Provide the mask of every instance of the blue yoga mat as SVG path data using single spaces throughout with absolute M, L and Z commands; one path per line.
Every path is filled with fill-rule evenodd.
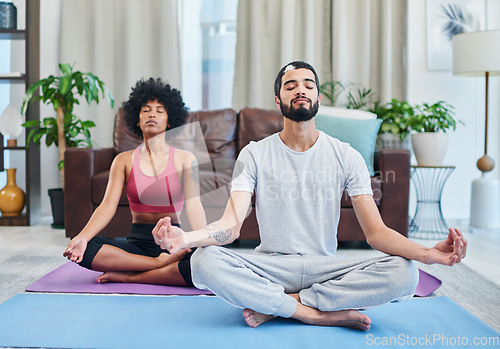
M 466 339 L 470 345 L 460 345 L 460 348 L 473 347 L 474 338 L 498 341 L 498 333 L 449 299 L 445 297 L 412 300 L 408 302 L 391 304 L 367 310 L 366 314 L 372 318 L 372 329 L 367 332 L 344 328 L 309 326 L 290 319 L 274 319 L 254 329 L 246 326 L 239 309 L 235 308 L 216 297 L 202 296 L 177 296 L 169 297 L 33 294 L 20 294 L 0 305 L 0 346 L 15 347 L 86 348 L 253 348 L 382 348 L 401 347 L 418 348 L 441 347 L 455 347 L 458 340 L 463 344 Z M 495 345 L 481 346 L 489 349 Z

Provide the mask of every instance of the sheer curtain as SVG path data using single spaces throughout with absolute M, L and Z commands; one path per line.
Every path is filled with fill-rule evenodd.
M 333 0 L 333 30 L 332 41 L 333 45 L 332 58 L 333 63 L 332 67 L 333 75 L 336 80 L 346 80 L 374 90 L 382 101 L 387 102 L 392 98 L 405 99 L 406 76 L 405 72 L 406 24 L 406 1 L 400 0 Z
M 61 4 L 61 29 L 60 62 L 75 63 L 75 68 L 84 72 L 92 72 L 107 84 L 115 99 L 115 109 L 111 110 L 107 101 L 102 100 L 98 106 L 87 107 L 84 101 L 76 113 L 82 118 L 93 120 L 98 126 L 92 130 L 93 139 L 102 147 L 112 145 L 113 124 L 115 111 L 128 96 L 136 81 L 142 78 L 159 77 L 168 82 L 174 87 L 180 89 L 181 85 L 181 74 L 180 45 L 178 25 L 178 0 L 65 0 Z
M 384 102 L 393 98 L 405 98 L 405 78 L 404 53 L 406 42 L 406 1 L 394 0 L 239 0 L 235 72 L 233 94 L 233 108 L 237 109 L 245 106 L 267 108 L 274 108 L 273 82 L 278 71 L 285 64 L 293 60 L 303 60 L 313 64 L 322 83 L 333 79 L 353 82 L 363 87 L 372 88 Z
M 331 47 L 330 40 L 331 14 L 331 0 L 239 0 L 238 7 L 236 55 L 235 60 L 235 71 L 233 87 L 233 108 L 237 109 L 247 106 L 251 107 L 274 108 L 274 102 L 273 83 L 277 73 L 283 65 L 293 60 L 303 60 L 312 64 L 320 75 L 328 74 L 331 64 Z

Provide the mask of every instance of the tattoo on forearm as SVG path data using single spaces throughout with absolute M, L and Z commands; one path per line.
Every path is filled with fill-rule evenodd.
M 199 169 L 197 161 L 193 160 L 191 164 L 191 166 L 192 172 L 191 177 L 195 183 L 198 183 L 199 181 Z
M 208 235 L 210 238 L 214 238 L 218 243 L 224 243 L 228 241 L 232 235 L 232 233 L 231 229 L 222 229 L 217 225 L 212 224 L 212 225 L 207 226 L 206 229 L 210 230 L 213 232 L 209 232 Z

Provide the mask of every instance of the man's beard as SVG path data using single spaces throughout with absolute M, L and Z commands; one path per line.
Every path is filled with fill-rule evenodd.
M 293 107 L 294 100 L 291 101 L 289 106 L 280 101 L 280 108 L 283 115 L 287 118 L 293 121 L 298 122 L 304 122 L 312 119 L 316 114 L 318 112 L 319 104 L 318 100 L 313 104 L 309 98 L 310 105 L 311 105 L 310 109 L 309 109 L 302 105 L 298 108 Z

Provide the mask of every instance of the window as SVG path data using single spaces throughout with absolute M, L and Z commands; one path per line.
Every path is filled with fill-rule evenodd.
M 182 75 L 183 82 L 182 93 L 187 105 L 193 110 L 205 109 L 210 110 L 231 107 L 235 56 L 236 34 L 237 0 L 184 0 L 182 4 L 182 66 L 183 70 Z

